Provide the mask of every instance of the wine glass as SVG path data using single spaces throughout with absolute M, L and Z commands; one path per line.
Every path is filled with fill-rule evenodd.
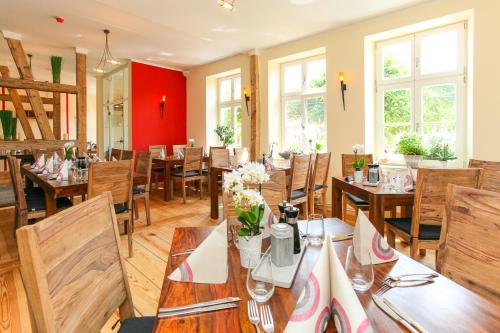
M 247 280 L 246 282 L 247 290 L 252 299 L 259 303 L 264 303 L 268 301 L 272 296 L 274 294 L 275 288 L 273 276 L 273 272 L 270 255 L 267 254 L 262 258 L 262 262 L 253 269 L 248 267 L 247 276 Z M 257 279 L 253 276 L 258 268 L 259 272 L 259 275 L 263 277 L 262 279 Z M 249 263 L 249 267 L 252 267 L 251 263 Z
M 346 258 L 345 270 L 352 284 L 354 289 L 363 292 L 367 290 L 372 286 L 374 281 L 374 276 L 371 255 L 368 249 L 360 249 L 360 253 L 356 256 L 353 246 L 349 246 L 348 251 Z M 359 255 L 362 258 L 358 258 Z

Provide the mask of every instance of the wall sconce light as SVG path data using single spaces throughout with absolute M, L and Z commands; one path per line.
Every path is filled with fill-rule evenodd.
M 339 72 L 339 79 L 341 87 L 342 99 L 344 112 L 346 110 L 345 107 L 345 91 L 347 90 L 347 86 L 344 82 L 344 74 L 343 72 Z
M 163 95 L 162 100 L 160 103 L 160 116 L 162 120 L 164 116 L 164 110 L 166 101 L 166 97 L 164 96 Z
M 246 104 L 247 115 L 250 116 L 249 109 L 250 94 L 245 87 L 244 91 L 244 95 Z

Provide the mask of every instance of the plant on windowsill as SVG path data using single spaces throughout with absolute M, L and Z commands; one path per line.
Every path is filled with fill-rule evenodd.
M 419 164 L 423 159 L 423 157 L 427 155 L 427 151 L 422 141 L 421 136 L 415 133 L 410 134 L 406 134 L 402 136 L 397 144 L 397 153 L 403 154 L 406 163 L 412 168 L 418 168 Z
M 355 156 L 355 161 L 352 165 L 355 171 L 354 172 L 353 179 L 354 177 L 354 182 L 358 183 L 362 183 L 363 181 L 363 168 L 365 163 L 365 159 L 363 158 L 358 159 L 358 153 L 361 153 L 364 149 L 364 145 L 359 144 L 355 144 L 352 148 L 353 152 Z
M 219 139 L 222 144 L 226 147 L 227 147 L 231 145 L 235 142 L 233 129 L 229 126 L 225 125 L 218 125 L 215 130 L 215 132 Z
M 441 139 L 434 139 L 429 150 L 429 154 L 426 159 L 440 161 L 442 166 L 445 167 L 447 166 L 447 162 L 451 160 L 456 160 L 457 158 L 452 150 L 450 149 L 448 144 L 444 144 Z

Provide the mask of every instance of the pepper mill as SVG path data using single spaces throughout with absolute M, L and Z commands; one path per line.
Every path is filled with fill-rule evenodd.
M 285 209 L 291 205 L 285 201 L 282 201 L 284 202 L 278 204 L 279 212 L 280 212 L 279 223 L 286 223 L 286 220 Z
M 301 252 L 300 237 L 298 227 L 298 223 L 299 208 L 292 206 L 288 206 L 285 210 L 286 219 L 286 223 L 293 227 L 294 245 L 294 254 L 297 254 Z

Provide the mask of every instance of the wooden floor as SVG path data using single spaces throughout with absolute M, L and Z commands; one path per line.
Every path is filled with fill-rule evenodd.
M 170 250 L 174 229 L 179 226 L 208 226 L 215 225 L 216 221 L 210 219 L 208 195 L 201 201 L 194 195 L 189 198 L 186 204 L 182 204 L 182 200 L 178 197 L 174 200 L 167 203 L 161 200 L 162 196 L 160 192 L 153 191 L 151 199 L 151 210 L 152 222 L 151 226 L 146 226 L 143 203 L 139 202 L 140 212 L 140 217 L 136 224 L 134 235 L 134 257 L 125 259 L 135 309 L 138 316 L 155 314 L 160 294 L 166 263 Z M 0 333 L 7 332 L 31 332 L 27 302 L 18 266 L 16 243 L 12 233 L 13 209 L 0 209 Z M 427 255 L 422 258 L 423 263 L 430 267 L 434 267 L 434 251 L 428 251 Z M 119 319 L 116 313 L 103 328 L 101 332 L 114 332 L 111 327 Z M 127 253 L 127 246 L 126 237 L 122 236 L 123 253 Z M 398 245 L 398 249 L 407 254 L 410 247 Z

